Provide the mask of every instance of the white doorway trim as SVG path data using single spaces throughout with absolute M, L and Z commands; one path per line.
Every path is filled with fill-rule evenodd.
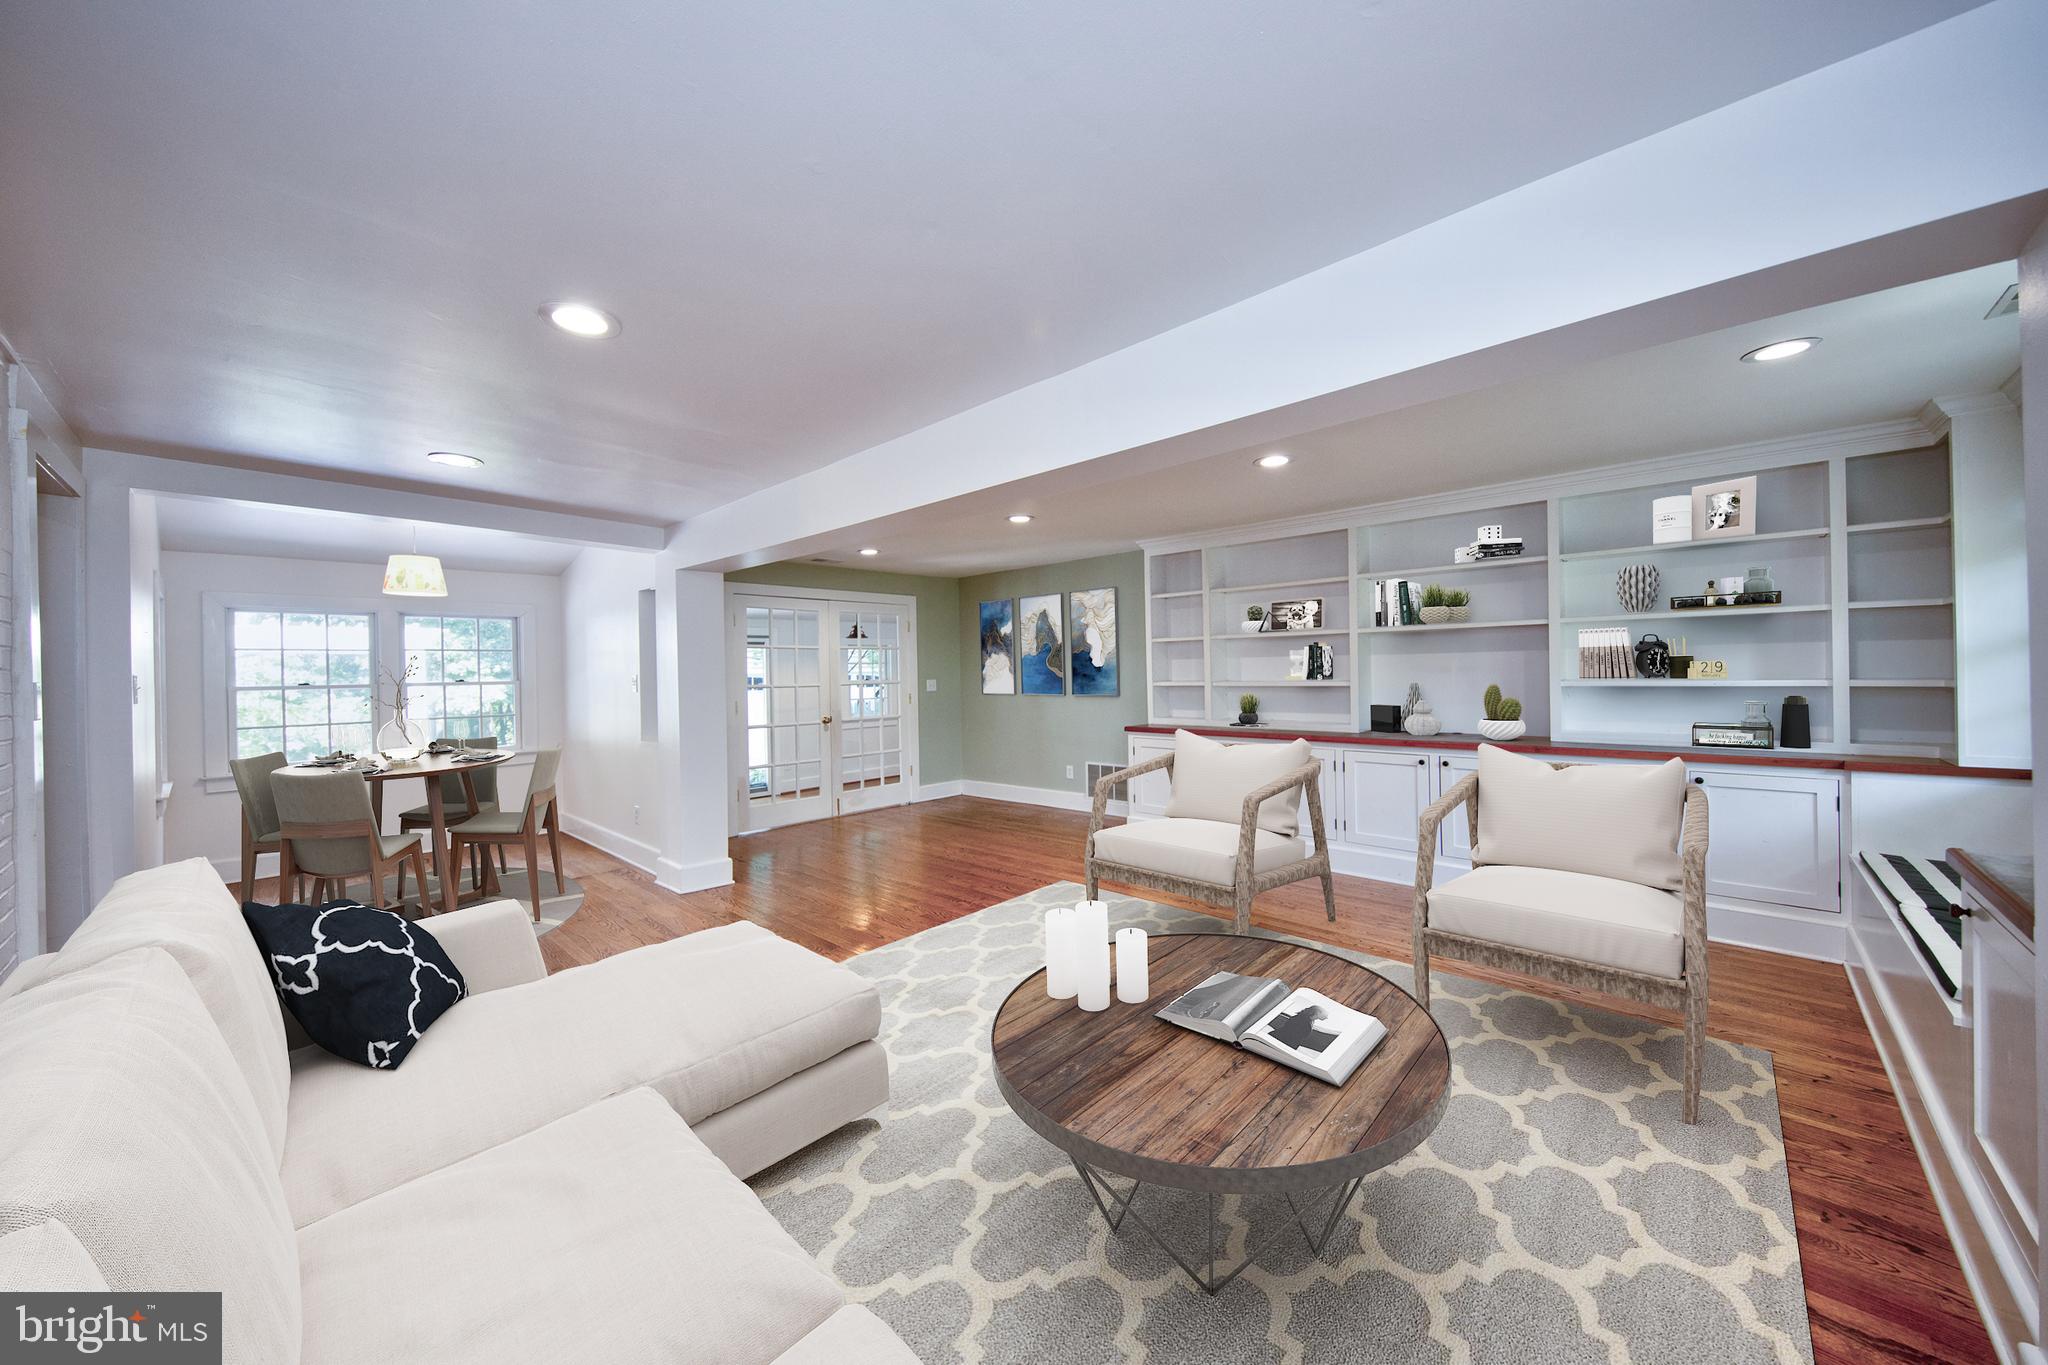
M 914 596 L 745 582 L 725 583 L 728 768 L 729 781 L 729 828 L 735 835 L 756 832 L 748 828 L 748 776 L 745 657 L 739 599 L 775 599 L 817 607 L 823 620 L 835 619 L 839 608 L 855 606 L 888 608 L 901 616 L 902 753 L 907 771 L 902 804 L 928 799 L 922 780 L 919 715 L 921 679 L 917 649 L 917 600 Z M 833 818 L 831 811 L 816 818 Z

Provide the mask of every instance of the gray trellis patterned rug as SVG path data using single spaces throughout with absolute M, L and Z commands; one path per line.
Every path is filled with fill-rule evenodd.
M 1013 1116 L 993 1085 L 987 1034 L 1003 997 L 1042 961 L 1040 918 L 1045 907 L 1079 900 L 1081 887 L 1061 883 L 850 959 L 847 966 L 880 986 L 893 1085 L 889 1107 L 754 1178 L 767 1207 L 850 1293 L 885 1319 L 928 1362 L 1512 1362 L 1516 1364 L 1801 1362 L 1812 1358 L 1770 1055 L 1717 1041 L 1709 1048 L 1699 1126 L 1679 1121 L 1680 1035 L 1640 1020 L 1438 973 L 1433 1012 L 1453 1046 L 1453 1096 L 1443 1122 L 1423 1147 L 1369 1179 L 1322 1259 L 1310 1258 L 1300 1236 L 1279 1238 L 1223 1295 L 1208 1299 L 1133 1225 L 1112 1236 L 1067 1159 Z M 1161 932 L 1217 929 L 1212 916 L 1113 896 L 1110 922 Z M 1225 1200 L 1229 1264 L 1287 1215 L 1284 1203 Z M 1203 1201 L 1148 1186 L 1138 1207 L 1179 1230 L 1181 1246 L 1201 1246 Z M 1343 953 L 1407 986 L 1408 965 Z

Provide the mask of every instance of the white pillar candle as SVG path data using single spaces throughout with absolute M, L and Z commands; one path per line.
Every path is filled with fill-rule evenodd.
M 1072 907 L 1061 906 L 1048 910 L 1045 917 L 1046 984 L 1048 996 L 1054 999 L 1071 999 L 1077 992 L 1076 973 L 1078 947 L 1076 913 Z
M 1149 997 L 1148 935 L 1143 929 L 1128 927 L 1117 931 L 1115 938 L 1117 999 L 1126 1003 L 1144 1003 Z
M 1083 1010 L 1098 1011 L 1108 1008 L 1110 994 L 1110 967 L 1106 901 L 1082 902 L 1075 908 L 1078 946 L 1078 1004 Z

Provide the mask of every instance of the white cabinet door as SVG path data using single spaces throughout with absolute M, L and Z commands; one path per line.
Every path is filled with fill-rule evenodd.
M 1832 778 L 1750 774 L 1702 764 L 1689 771 L 1690 781 L 1703 787 L 1709 796 L 1709 847 L 1706 884 L 1709 895 L 1828 911 L 1839 910 L 1839 780 Z
M 1996 1202 L 2017 1242 L 2031 1250 L 2038 1242 L 2036 1189 L 2039 1175 L 2037 1155 L 2035 956 L 2033 950 L 1982 907 L 1972 892 L 1965 895 L 1972 914 L 1965 926 L 1967 957 L 1963 987 L 1966 1016 L 1971 1023 L 1973 1093 L 1972 1138 L 1978 1164 L 1986 1171 L 1988 1185 L 2003 1197 Z
M 1133 779 L 1129 785 L 1129 808 L 1131 818 L 1157 818 L 1163 816 L 1170 793 L 1170 778 L 1166 770 L 1155 770 Z M 1158 756 L 1173 752 L 1174 746 L 1171 737 L 1133 736 L 1129 743 L 1129 764 L 1133 766 Z
M 1447 814 L 1439 828 L 1438 856 L 1470 862 L 1472 851 L 1464 804 L 1460 805 Z M 1433 759 L 1436 782 L 1431 800 L 1440 798 L 1467 775 L 1477 771 L 1477 753 L 1436 754 Z
M 1342 785 L 1343 765 L 1347 750 L 1338 746 L 1311 746 L 1311 752 L 1320 764 L 1320 797 L 1324 820 L 1324 838 L 1332 844 L 1337 839 L 1343 816 L 1343 789 Z M 1302 815 L 1305 833 L 1309 812 L 1304 801 Z
M 1416 851 L 1420 814 L 1431 798 L 1433 755 L 1408 749 L 1373 750 L 1360 747 L 1343 756 L 1343 817 L 1337 838 L 1352 845 L 1410 854 Z

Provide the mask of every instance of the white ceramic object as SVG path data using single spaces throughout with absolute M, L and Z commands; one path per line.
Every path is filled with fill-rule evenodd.
M 1524 735 L 1527 731 L 1526 723 L 1520 719 L 1510 721 L 1484 720 L 1479 721 L 1479 731 L 1484 738 L 1497 743 L 1511 741 Z
M 1464 622 L 1470 619 L 1470 607 L 1469 603 L 1465 605 L 1453 606 L 1447 608 L 1451 622 Z
M 1262 622 L 1248 619 L 1239 623 L 1240 632 L 1248 634 L 1255 634 L 1260 632 Z
M 1403 722 L 1404 731 L 1412 736 L 1423 737 L 1431 736 L 1441 732 L 1441 722 L 1434 714 L 1430 703 L 1419 701 Z
M 1425 606 L 1420 608 L 1418 614 L 1422 623 L 1426 625 L 1436 625 L 1445 623 L 1450 619 L 1451 608 L 1444 606 Z

